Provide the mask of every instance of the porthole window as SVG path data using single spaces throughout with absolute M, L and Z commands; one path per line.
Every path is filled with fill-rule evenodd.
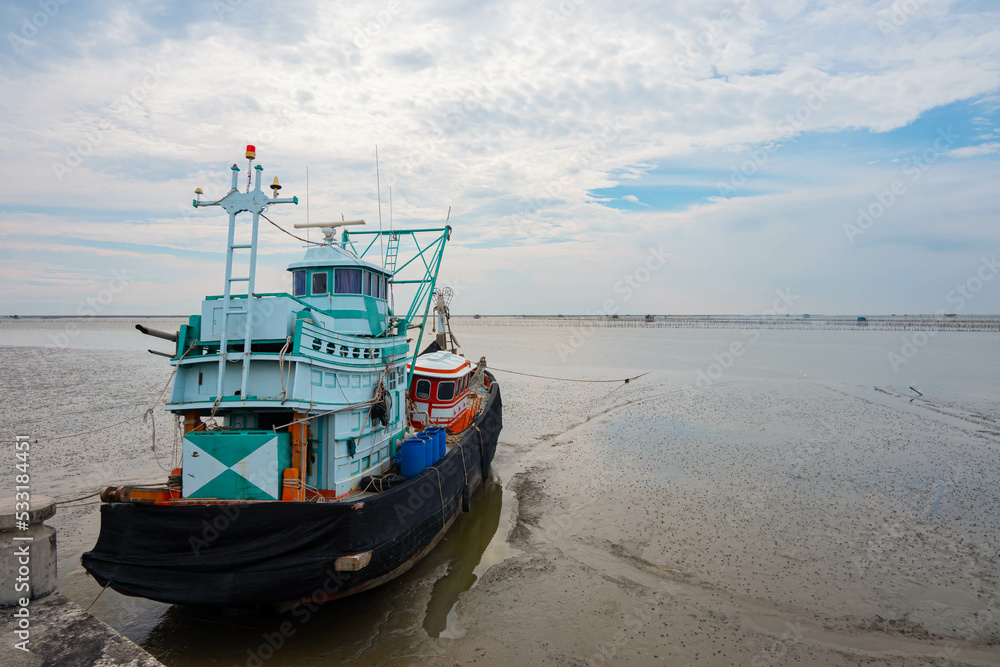
M 421 379 L 417 383 L 415 393 L 416 398 L 425 400 L 429 398 L 431 385 L 429 380 Z

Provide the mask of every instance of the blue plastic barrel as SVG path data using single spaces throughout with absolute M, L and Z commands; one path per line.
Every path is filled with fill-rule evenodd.
M 424 450 L 425 462 L 425 467 L 433 466 L 436 462 L 436 448 L 435 450 L 431 437 L 430 439 L 426 433 L 420 433 L 413 437 L 421 442 Z
M 426 467 L 433 466 L 437 461 L 437 449 L 436 440 L 433 435 L 423 432 L 414 437 L 424 442 Z
M 447 454 L 447 431 L 445 427 L 440 427 L 439 453 L 442 458 Z
M 437 445 L 437 454 L 438 458 L 443 458 L 447 452 L 446 429 L 443 427 L 436 426 L 432 427 L 428 427 L 425 432 L 433 434 L 435 437 Z
M 401 455 L 401 474 L 408 478 L 417 476 L 427 468 L 426 462 L 425 445 L 424 441 L 416 438 L 410 438 L 402 442 Z

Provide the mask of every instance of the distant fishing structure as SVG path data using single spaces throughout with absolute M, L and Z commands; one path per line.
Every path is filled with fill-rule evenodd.
M 662 328 L 695 329 L 775 330 L 910 331 L 1000 332 L 1000 316 L 994 315 L 947 317 L 932 315 L 868 316 L 860 322 L 856 316 L 759 316 L 725 315 L 615 315 L 560 315 L 556 316 L 510 315 L 499 316 L 479 315 L 453 316 L 456 323 L 465 326 L 532 326 L 586 328 Z

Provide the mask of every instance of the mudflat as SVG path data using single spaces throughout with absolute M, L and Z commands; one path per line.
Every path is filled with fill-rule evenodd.
M 765 332 L 739 356 L 725 356 L 740 331 L 596 330 L 575 347 L 564 329 L 472 327 L 455 331 L 472 359 L 484 353 L 492 367 L 554 377 L 601 380 L 649 374 L 628 384 L 568 382 L 497 372 L 504 399 L 504 426 L 491 484 L 429 557 L 405 576 L 377 590 L 322 607 L 280 615 L 217 613 L 177 608 L 105 592 L 90 611 L 170 665 L 242 664 L 490 664 L 849 665 L 1000 664 L 1000 386 L 1000 338 L 994 334 L 939 334 L 901 369 L 893 369 L 886 356 L 900 347 L 900 334 L 888 332 Z M 44 343 L 52 331 L 28 335 L 20 322 L 0 331 L 0 378 L 10 398 L 0 408 L 3 433 L 61 434 L 131 420 L 103 431 L 38 446 L 33 490 L 69 501 L 110 483 L 157 480 L 170 458 L 174 435 L 169 417 L 157 410 L 157 452 L 141 415 L 171 376 L 167 361 L 121 343 L 129 322 L 86 329 L 63 348 Z M 79 555 L 97 540 L 97 506 L 92 498 L 64 505 L 50 522 L 59 532 L 61 591 L 86 608 L 101 590 L 79 567 Z

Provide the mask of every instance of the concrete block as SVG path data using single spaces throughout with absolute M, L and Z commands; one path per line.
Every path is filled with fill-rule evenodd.
M 28 519 L 29 524 L 41 523 L 55 515 L 56 510 L 56 502 L 53 498 L 43 495 L 32 495 L 29 502 Z M 12 497 L 0 498 L 0 531 L 12 531 L 17 529 L 15 506 L 19 501 Z
M 22 626 L 16 609 L 0 609 L 0 630 L 4 643 L 0 649 L 0 663 L 5 667 L 164 667 L 161 663 L 141 648 L 70 601 L 58 591 L 42 599 L 30 602 L 27 628 L 29 635 L 28 652 L 19 649 L 14 645 L 21 640 L 16 633 Z
M 33 525 L 26 531 L 17 531 L 0 533 L 0 607 L 16 605 L 21 597 L 40 598 L 53 592 L 56 588 L 57 578 L 56 532 L 53 528 L 42 524 Z M 18 540 L 14 541 L 14 537 L 32 539 Z M 27 590 L 21 590 L 27 584 Z

